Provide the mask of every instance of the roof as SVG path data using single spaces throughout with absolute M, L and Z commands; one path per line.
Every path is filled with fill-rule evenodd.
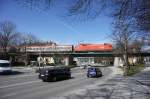
M 112 51 L 112 45 L 110 44 L 103 43 L 105 44 L 80 44 L 76 46 L 75 47 L 75 51 Z
M 19 47 L 72 47 L 74 45 L 62 45 L 50 44 L 31 44 L 27 45 L 23 45 Z
M 46 46 L 50 46 L 55 45 L 56 47 L 57 44 L 53 42 L 33 42 L 35 43 L 31 43 L 25 44 L 25 43 L 19 46 L 22 47 L 33 47 Z
M 11 63 L 9 61 L 5 60 L 0 60 L 0 63 Z

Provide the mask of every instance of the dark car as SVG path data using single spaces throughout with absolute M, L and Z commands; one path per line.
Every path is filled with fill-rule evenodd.
M 70 68 L 44 68 L 40 70 L 39 74 L 39 78 L 43 80 L 44 82 L 47 81 L 56 81 L 62 79 L 67 79 L 71 78 L 71 73 Z
M 101 77 L 102 75 L 102 73 L 100 69 L 96 67 L 90 67 L 89 69 L 88 67 L 87 73 L 87 77 Z

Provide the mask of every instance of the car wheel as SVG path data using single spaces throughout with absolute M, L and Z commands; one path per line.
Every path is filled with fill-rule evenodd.
M 55 77 L 54 76 L 53 81 L 57 81 L 57 77 Z
M 91 75 L 87 75 L 88 78 L 91 78 Z
M 42 79 L 43 83 L 44 82 L 48 81 L 46 79 Z
M 41 79 L 41 77 L 42 76 L 38 75 L 38 78 Z
M 101 73 L 100 77 L 104 76 L 102 75 Z
M 71 79 L 71 75 L 68 75 L 67 79 Z

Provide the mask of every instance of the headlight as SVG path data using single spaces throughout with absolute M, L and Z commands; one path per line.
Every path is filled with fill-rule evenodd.
M 44 75 L 48 75 L 48 70 L 46 70 L 46 74 Z

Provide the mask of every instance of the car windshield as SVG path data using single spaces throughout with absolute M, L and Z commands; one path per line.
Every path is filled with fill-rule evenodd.
M 10 67 L 10 64 L 8 63 L 0 63 L 0 67 Z
M 89 71 L 95 71 L 95 68 L 89 68 Z

